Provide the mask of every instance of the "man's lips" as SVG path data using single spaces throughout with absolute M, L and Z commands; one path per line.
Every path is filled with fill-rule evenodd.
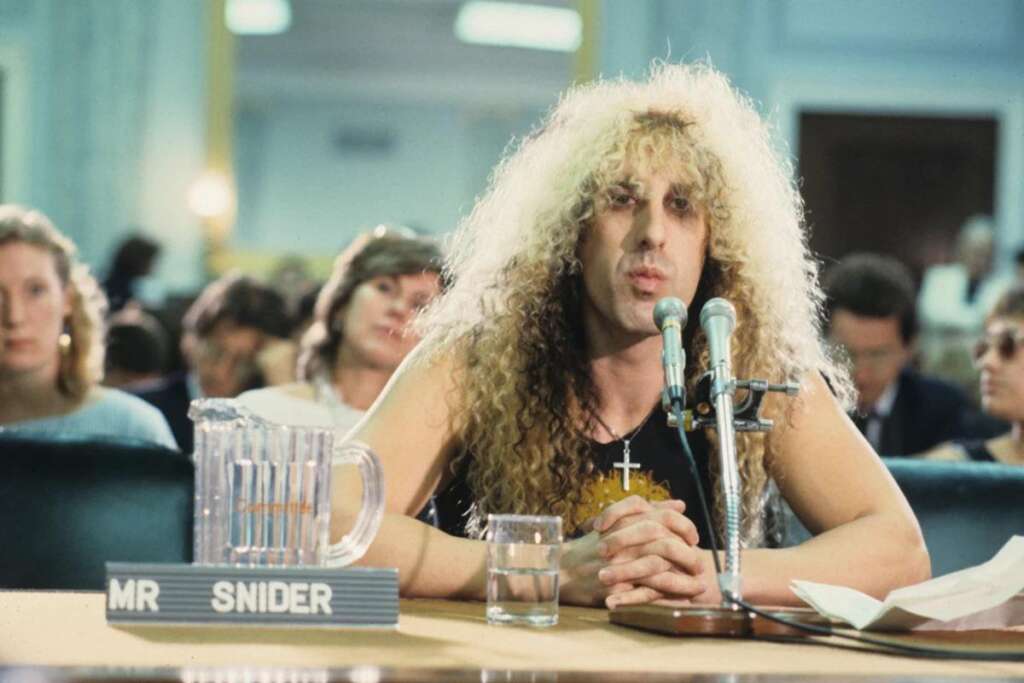
M 634 287 L 644 292 L 652 292 L 658 288 L 667 278 L 664 272 L 657 268 L 650 267 L 632 268 L 626 275 Z

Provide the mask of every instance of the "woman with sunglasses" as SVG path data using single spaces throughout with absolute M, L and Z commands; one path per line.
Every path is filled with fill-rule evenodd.
M 980 390 L 982 407 L 987 414 L 1011 422 L 1011 428 L 1008 433 L 988 439 L 966 440 L 945 444 L 928 453 L 927 457 L 935 459 L 988 461 L 1024 465 L 1024 354 L 1020 351 L 1024 340 L 1024 284 L 1016 284 L 999 298 L 986 319 L 983 336 L 976 343 L 974 349 L 975 366 L 980 371 Z

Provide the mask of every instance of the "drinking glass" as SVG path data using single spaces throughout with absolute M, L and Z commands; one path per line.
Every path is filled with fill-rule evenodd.
M 539 516 L 492 514 L 488 516 L 487 536 L 487 602 L 486 615 L 489 623 L 540 626 L 551 626 L 558 622 L 559 569 L 562 535 L 561 518 L 556 516 Z

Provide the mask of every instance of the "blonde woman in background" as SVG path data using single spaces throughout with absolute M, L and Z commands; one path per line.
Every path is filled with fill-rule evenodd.
M 116 441 L 155 444 L 177 448 L 169 427 L 160 413 L 143 401 L 121 391 L 100 386 L 104 357 L 104 332 L 102 318 L 106 302 L 93 277 L 77 259 L 75 246 L 40 212 L 14 205 L 0 205 L 0 435 L 54 440 L 104 439 Z

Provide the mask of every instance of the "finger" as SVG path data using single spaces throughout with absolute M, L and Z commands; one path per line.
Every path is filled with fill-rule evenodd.
M 611 595 L 605 598 L 605 604 L 610 609 L 620 606 L 636 604 L 646 604 L 665 597 L 656 590 L 647 586 L 640 586 L 628 591 Z
M 637 514 L 641 512 L 645 512 L 651 509 L 651 504 L 646 500 L 639 496 L 633 495 L 615 503 L 604 510 L 595 518 L 593 528 L 597 531 L 601 532 L 615 524 L 621 517 Z
M 660 523 L 677 536 L 681 538 L 691 545 L 697 545 L 699 541 L 699 533 L 694 523 L 688 517 L 670 508 L 663 508 L 621 518 L 614 524 L 605 529 L 603 533 L 607 533 L 617 531 L 645 520 L 654 521 Z
M 705 568 L 702 559 L 702 551 L 672 537 L 666 537 L 641 545 L 630 547 L 609 559 L 609 567 L 615 567 L 645 557 L 659 557 L 671 568 L 693 576 L 701 575 Z M 627 579 L 631 577 L 622 577 Z
M 667 597 L 693 599 L 704 593 L 708 587 L 699 579 L 685 574 L 670 571 L 647 577 L 636 582 L 636 586 L 644 586 L 653 589 Z
M 633 582 L 658 574 L 669 571 L 674 568 L 671 562 L 662 557 L 655 555 L 646 555 L 628 561 L 604 567 L 598 572 L 598 579 L 606 585 L 615 585 L 620 583 Z
M 670 509 L 681 514 L 685 512 L 686 508 L 686 504 L 683 500 L 671 499 L 669 500 L 660 500 L 651 502 L 652 507 L 659 509 Z
M 606 559 L 613 557 L 631 546 L 639 546 L 661 538 L 672 536 L 672 532 L 661 522 L 649 519 L 644 519 L 635 523 L 602 535 L 597 547 L 597 551 L 600 556 Z

